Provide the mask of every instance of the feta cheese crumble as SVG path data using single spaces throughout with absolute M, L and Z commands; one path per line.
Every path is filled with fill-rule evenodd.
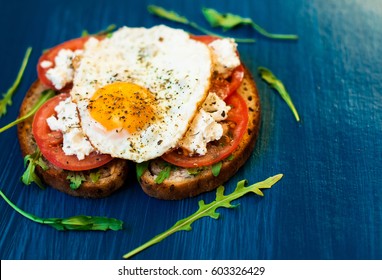
M 82 53 L 84 51 L 80 50 L 72 51 L 68 49 L 61 49 L 58 53 L 54 60 L 55 66 L 49 69 L 46 73 L 46 77 L 51 81 L 55 88 L 59 90 L 65 87 L 65 85 L 73 81 L 74 72 L 73 63 L 73 58 Z M 47 63 L 45 63 L 50 61 L 43 61 L 41 65 L 44 69 L 44 66 L 49 67 Z
M 63 150 L 66 155 L 76 155 L 79 160 L 83 159 L 92 152 L 94 151 L 94 149 L 89 141 L 84 134 L 81 128 L 80 121 L 77 110 L 77 105 L 71 101 L 71 97 L 70 97 L 61 102 L 54 108 L 57 114 L 57 118 L 54 116 L 49 117 L 47 120 L 48 125 L 52 131 L 61 131 L 63 134 Z
M 230 107 L 226 105 L 224 101 L 213 92 L 210 92 L 200 110 L 195 117 L 184 138 L 179 142 L 179 146 L 184 149 L 188 151 L 192 154 L 205 155 L 207 152 L 207 143 L 213 141 L 218 140 L 222 137 L 223 133 L 223 127 L 219 122 L 226 119 Z
M 225 39 L 219 39 L 215 40 L 208 45 L 212 51 L 212 55 L 214 71 L 226 78 L 230 76 L 234 68 L 240 65 L 240 60 L 237 53 L 236 48 L 237 50 L 237 45 L 233 39 L 223 38 Z
M 53 66 L 53 63 L 51 61 L 45 60 L 41 62 L 40 65 L 41 67 L 45 69 Z

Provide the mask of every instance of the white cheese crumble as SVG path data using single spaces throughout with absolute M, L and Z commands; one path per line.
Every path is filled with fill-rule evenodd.
M 41 67 L 45 69 L 53 66 L 53 63 L 51 61 L 45 60 L 41 62 L 40 65 Z
M 219 39 L 215 40 L 208 45 L 212 51 L 212 57 L 214 65 L 214 70 L 225 78 L 229 77 L 231 74 L 233 69 L 240 65 L 240 60 L 237 53 L 237 45 L 233 39 L 227 38 Z
M 70 97 L 61 102 L 54 108 L 57 114 L 57 118 L 54 116 L 49 117 L 47 120 L 48 125 L 52 131 L 61 131 L 63 134 L 63 150 L 66 155 L 76 155 L 79 160 L 83 159 L 92 152 L 95 151 L 91 144 L 82 131 L 79 118 L 76 104 L 72 102 L 71 97 Z
M 179 146 L 184 149 L 188 151 L 192 154 L 205 155 L 207 152 L 207 143 L 213 141 L 218 140 L 222 137 L 223 133 L 223 126 L 218 122 L 227 118 L 227 114 L 230 109 L 223 100 L 214 93 L 210 92 L 198 114 L 195 117 L 191 125 L 184 138 L 179 142 Z
M 49 69 L 46 73 L 46 77 L 51 81 L 55 88 L 59 90 L 65 87 L 65 85 L 73 81 L 74 72 L 73 63 L 73 58 L 82 53 L 84 51 L 80 50 L 72 51 L 68 49 L 61 49 L 58 53 L 54 60 L 55 67 Z M 46 63 L 43 64 L 47 65 Z

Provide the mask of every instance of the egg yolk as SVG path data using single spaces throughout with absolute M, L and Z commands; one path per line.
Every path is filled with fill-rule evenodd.
M 155 119 L 155 98 L 149 90 L 133 83 L 121 82 L 117 82 L 105 86 L 97 90 L 90 100 L 88 108 L 93 119 L 94 119 L 103 125 L 107 130 L 120 129 L 122 128 L 126 130 L 130 133 L 138 132 L 146 127 L 151 122 Z

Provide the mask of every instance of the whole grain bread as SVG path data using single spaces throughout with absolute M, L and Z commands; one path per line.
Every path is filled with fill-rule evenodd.
M 260 101 L 257 89 L 254 80 L 247 68 L 245 69 L 244 80 L 237 92 L 245 99 L 248 109 L 249 116 L 247 130 L 238 147 L 230 157 L 222 161 L 222 166 L 218 176 L 214 176 L 210 167 L 203 168 L 196 173 L 190 172 L 185 168 L 172 168 L 169 178 L 165 179 L 162 183 L 158 184 L 155 182 L 157 177 L 160 172 L 167 164 L 161 159 L 157 159 L 150 161 L 148 168 L 140 178 L 140 184 L 145 193 L 156 198 L 168 200 L 177 200 L 195 196 L 201 193 L 213 190 L 226 181 L 231 178 L 250 156 L 255 144 L 258 134 L 260 123 Z
M 86 171 L 81 171 L 85 179 L 77 190 L 70 188 L 70 182 L 67 178 L 71 171 L 64 170 L 53 165 L 43 158 L 49 169 L 45 170 L 38 166 L 36 168 L 37 173 L 43 180 L 46 184 L 60 191 L 73 196 L 88 198 L 100 198 L 108 196 L 123 186 L 128 173 L 128 163 L 126 160 L 118 159 L 114 159 L 102 167 Z M 32 154 L 36 151 L 37 147 L 35 140 L 32 134 L 32 127 L 33 117 L 32 117 L 18 125 L 18 138 L 23 156 Z M 32 85 L 26 95 L 21 106 L 19 115 L 20 117 L 29 112 L 32 107 L 36 104 L 45 88 L 43 84 L 37 79 Z M 93 173 L 100 177 L 97 180 L 93 181 L 89 175 Z

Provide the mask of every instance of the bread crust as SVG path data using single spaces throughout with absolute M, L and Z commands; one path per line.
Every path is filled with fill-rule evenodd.
M 170 177 L 166 179 L 160 184 L 155 183 L 158 173 L 164 168 L 165 164 L 163 160 L 157 159 L 150 161 L 149 167 L 142 175 L 139 182 L 144 192 L 150 196 L 160 199 L 169 200 L 177 200 L 195 196 L 201 193 L 213 190 L 223 183 L 230 179 L 247 160 L 253 151 L 259 131 L 261 113 L 260 106 L 260 100 L 255 82 L 248 69 L 245 67 L 244 80 L 237 92 L 243 97 L 247 104 L 249 116 L 247 130 L 238 147 L 230 157 L 222 161 L 222 166 L 219 175 L 215 177 L 212 173 L 210 166 L 201 171 L 196 175 L 192 175 L 184 168 L 177 168 L 170 173 Z
M 38 166 L 36 168 L 37 173 L 42 180 L 48 185 L 64 193 L 74 196 L 88 198 L 102 198 L 108 196 L 123 186 L 124 183 L 127 176 L 128 163 L 126 160 L 118 159 L 113 159 L 112 161 L 101 167 L 87 171 L 82 172 L 86 180 L 82 182 L 81 186 L 75 190 L 70 188 L 70 183 L 67 177 L 70 173 L 66 170 L 64 170 L 55 166 L 43 158 L 49 169 L 45 170 Z M 36 150 L 37 146 L 32 133 L 32 128 L 33 116 L 18 125 L 17 133 L 21 149 L 23 156 L 33 154 Z M 29 112 L 39 99 L 43 91 L 47 89 L 38 79 L 32 85 L 28 91 L 22 103 L 19 115 L 20 117 Z M 99 173 L 99 179 L 95 182 L 91 182 L 90 173 Z

